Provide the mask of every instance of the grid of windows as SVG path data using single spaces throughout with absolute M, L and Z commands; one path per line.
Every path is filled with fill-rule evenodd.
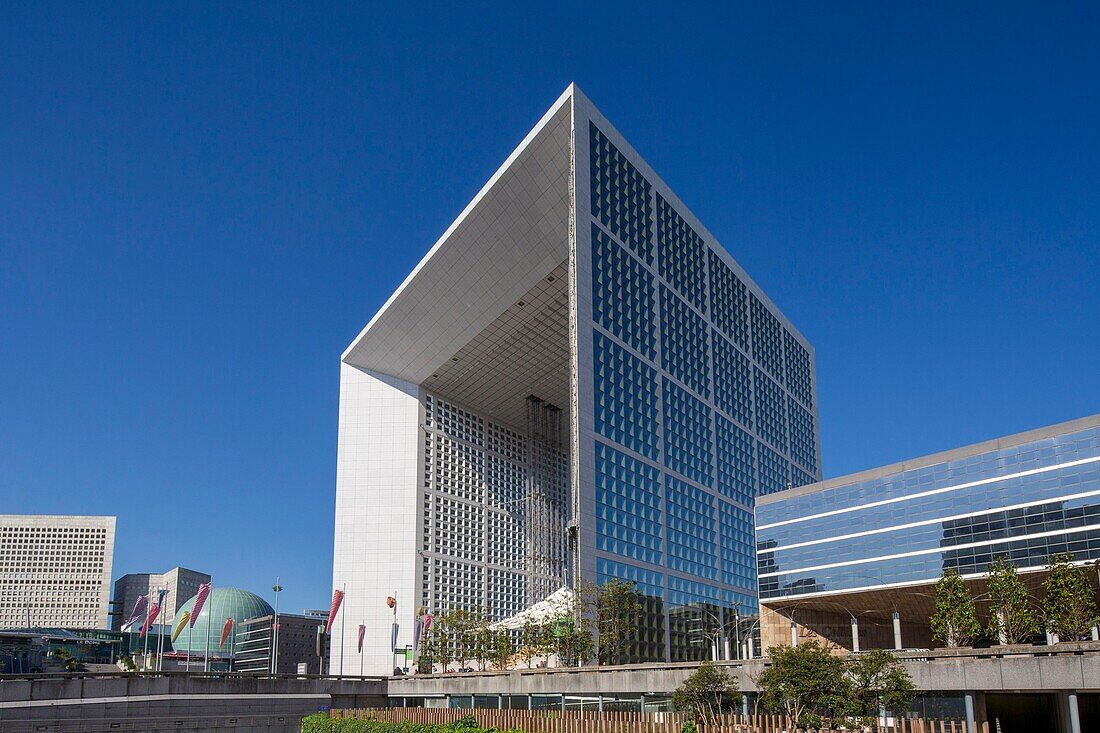
M 799 399 L 804 406 L 813 407 L 813 392 L 812 371 L 809 353 L 788 330 L 784 329 L 787 386 L 793 395 Z
M 638 260 L 627 252 L 594 223 L 592 227 L 593 289 L 593 317 L 597 323 L 652 361 L 656 358 L 656 339 L 653 322 L 655 298 L 653 276 Z
M 766 495 L 788 488 L 789 480 L 789 463 L 779 454 L 762 443 L 757 443 L 759 466 L 759 480 L 760 484 L 759 495 Z
M 54 626 L 74 628 L 100 628 L 107 623 L 107 606 L 114 537 L 114 518 L 0 516 L 0 628 L 26 628 L 28 617 L 32 626 Z
M 712 333 L 713 346 L 715 403 L 720 409 L 743 425 L 751 429 L 753 425 L 752 412 L 752 379 L 749 359 L 739 351 L 715 329 Z
M 567 460 L 562 451 L 490 421 L 434 395 L 425 395 L 423 514 L 424 552 L 422 603 L 433 610 L 484 608 L 495 619 L 507 617 L 526 607 L 532 593 L 544 595 L 559 586 L 563 576 L 549 583 L 555 587 L 546 590 L 546 570 L 531 568 L 528 483 L 533 475 L 539 475 L 542 489 L 540 504 L 557 524 L 564 527 L 567 498 Z M 567 552 L 562 541 L 548 549 L 550 567 L 563 568 Z
M 783 342 L 782 338 L 783 328 L 778 320 L 756 295 L 750 293 L 752 325 L 752 345 L 754 359 L 782 384 L 784 380 Z
M 735 424 L 716 413 L 717 489 L 723 495 L 746 506 L 752 507 L 756 493 L 755 470 L 755 441 L 749 434 Z
M 590 125 L 591 201 L 591 209 L 595 217 L 647 264 L 651 262 L 652 252 L 651 233 L 652 207 L 649 183 L 636 168 L 594 125 Z
M 661 518 L 659 471 L 654 467 L 603 444 L 596 442 L 596 471 L 597 549 L 659 565 L 662 559 L 661 542 Z
M 754 545 L 753 513 L 748 510 L 719 500 L 719 537 L 721 560 L 721 571 L 720 580 L 725 583 L 745 588 L 755 588 L 756 580 L 754 553 L 752 549 Z
M 673 477 L 665 475 L 665 502 L 668 532 L 668 567 L 708 579 L 717 579 L 717 567 L 714 526 L 715 518 L 713 499 L 710 494 Z
M 785 402 L 784 394 L 781 388 L 759 368 L 754 367 L 754 374 L 756 421 L 757 433 L 774 447 L 786 452 L 788 447 Z
M 788 396 L 787 414 L 789 419 L 790 437 L 790 454 L 796 462 L 811 471 L 816 471 L 817 465 L 817 452 L 813 416 L 792 397 Z
M 651 459 L 656 459 L 659 454 L 658 433 L 658 391 L 656 371 L 600 332 L 594 330 L 595 408 L 595 427 L 597 433 Z
M 710 398 L 710 382 L 708 330 L 705 320 L 667 287 L 661 285 L 661 338 L 662 364 L 666 372 L 674 376 L 704 398 Z
M 657 246 L 660 274 L 670 284 L 687 300 L 702 312 L 706 313 L 706 254 L 708 250 L 702 239 L 658 193 L 657 198 Z
M 718 328 L 744 351 L 749 351 L 749 320 L 747 303 L 747 288 L 728 265 L 713 251 L 709 251 L 710 269 L 710 289 L 711 313 L 714 324 Z
M 704 485 L 709 485 L 712 480 L 712 449 L 711 410 L 706 404 L 669 380 L 664 380 L 664 408 L 665 466 Z

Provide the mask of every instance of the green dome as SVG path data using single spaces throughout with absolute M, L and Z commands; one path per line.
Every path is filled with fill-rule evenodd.
M 203 653 L 206 649 L 206 634 L 210 639 L 209 649 L 212 655 L 216 654 L 223 655 L 228 654 L 233 643 L 232 631 L 224 649 L 218 647 L 223 627 L 227 618 L 233 618 L 236 629 L 244 619 L 274 614 L 273 608 L 258 595 L 245 590 L 234 588 L 225 588 L 214 586 L 205 602 L 193 627 L 183 629 L 173 646 L 173 650 L 182 652 Z M 184 611 L 191 613 L 196 597 L 192 597 L 178 609 L 176 621 Z M 238 637 L 238 648 L 243 639 Z

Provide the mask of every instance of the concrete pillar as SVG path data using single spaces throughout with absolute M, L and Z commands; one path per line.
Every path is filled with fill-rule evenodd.
M 859 639 L 859 632 L 858 619 L 854 615 L 851 619 L 851 627 L 852 649 L 853 652 L 860 652 Z
M 1100 626 L 1094 625 L 1091 629 L 1091 639 L 1094 641 L 1100 641 Z
M 1066 705 L 1068 716 L 1066 733 L 1082 733 L 1078 703 L 1077 693 L 1071 691 L 1066 696 Z
M 998 635 L 998 641 L 1000 645 L 1008 645 L 1008 641 L 1004 610 L 999 608 L 996 612 L 999 622 L 998 626 L 999 630 Z
M 798 641 L 798 634 L 796 621 L 792 618 L 790 623 L 791 645 L 793 647 L 797 647 Z
M 902 643 L 900 617 L 898 612 L 894 611 L 892 617 L 894 640 L 894 646 L 895 650 L 900 650 L 903 648 Z
M 754 652 L 754 638 L 750 635 L 747 640 L 747 659 L 753 659 L 755 655 Z
M 731 647 L 729 638 L 728 637 L 723 640 L 725 660 L 729 660 L 732 659 L 731 654 Z
M 972 692 L 966 692 L 964 697 L 966 721 L 966 733 L 977 733 L 977 726 L 975 714 L 974 695 Z

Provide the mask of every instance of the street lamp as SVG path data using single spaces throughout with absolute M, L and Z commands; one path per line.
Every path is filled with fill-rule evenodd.
M 271 674 L 277 674 L 279 618 L 278 612 L 279 606 L 279 593 L 284 589 L 279 583 L 279 579 L 277 576 L 276 583 L 271 587 L 275 594 L 274 620 L 271 637 Z

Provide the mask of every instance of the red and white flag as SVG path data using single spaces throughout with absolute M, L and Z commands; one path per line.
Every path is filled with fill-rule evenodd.
M 360 624 L 358 628 L 358 653 L 362 653 L 366 625 Z
M 199 586 L 192 609 L 189 621 L 189 625 L 192 629 L 196 622 L 208 596 L 211 590 L 211 584 L 205 583 Z
M 137 599 L 130 615 L 126 622 L 121 627 L 122 631 L 126 632 L 130 632 L 146 612 L 149 599 L 147 595 L 140 595 Z
M 160 609 L 160 605 L 154 602 L 150 607 L 149 612 L 140 630 L 139 638 L 144 638 L 149 629 L 159 615 Z
M 325 634 L 331 633 L 330 632 L 332 625 L 340 609 L 345 593 L 341 590 L 337 589 L 334 592 L 331 604 L 330 611 L 325 628 Z

